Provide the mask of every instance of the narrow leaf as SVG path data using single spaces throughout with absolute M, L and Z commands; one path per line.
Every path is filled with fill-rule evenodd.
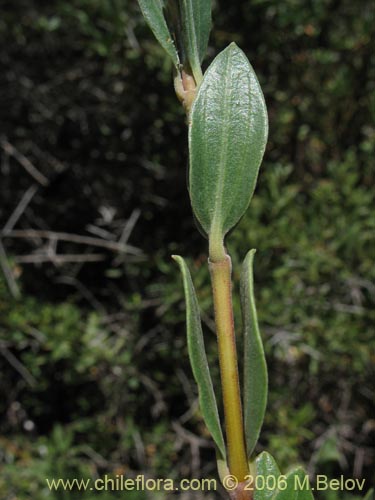
M 154 34 L 156 38 L 169 55 L 177 68 L 179 65 L 179 57 L 166 21 L 163 10 L 163 0 L 138 0 L 143 16 Z
M 187 341 L 190 360 L 194 377 L 198 387 L 200 407 L 207 427 L 213 438 L 219 451 L 224 459 L 226 455 L 224 441 L 222 433 L 215 395 L 211 378 L 207 359 L 205 349 L 198 302 L 188 267 L 182 257 L 178 256 L 173 256 L 174 260 L 178 263 L 182 274 L 185 295 L 186 305 Z
M 256 482 L 258 489 L 255 489 L 254 500 L 271 500 L 277 491 L 278 479 L 280 476 L 280 471 L 273 457 L 268 452 L 263 452 L 256 458 L 255 465 L 257 478 Z
M 241 303 L 243 319 L 244 339 L 244 399 L 243 403 L 244 407 L 244 421 L 246 442 L 248 457 L 250 458 L 259 437 L 261 427 L 263 422 L 267 401 L 268 381 L 267 370 L 262 341 L 258 325 L 254 294 L 253 271 L 253 263 L 255 252 L 254 249 L 248 252 L 243 264 L 241 280 Z
M 209 36 L 211 28 L 211 8 L 212 10 L 211 0 L 180 0 L 181 17 L 183 26 L 183 34 L 184 44 L 188 59 L 196 80 L 198 84 L 201 77 L 201 71 L 200 64 L 206 55 Z
M 255 74 L 245 55 L 233 42 L 216 57 L 206 72 L 191 112 L 191 125 L 189 131 L 190 164 L 189 187 L 192 205 L 195 215 L 206 233 L 222 239 L 227 232 L 237 223 L 248 207 L 255 187 L 259 168 L 264 153 L 268 131 L 267 113 L 263 95 Z
M 308 477 L 305 471 L 301 468 L 297 468 L 289 473 L 286 477 L 285 483 L 279 480 L 279 490 L 275 495 L 273 500 L 313 500 L 314 498 L 310 488 Z

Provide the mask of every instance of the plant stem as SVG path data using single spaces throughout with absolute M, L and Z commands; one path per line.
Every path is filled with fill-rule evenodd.
M 216 231 L 215 224 L 212 225 L 214 226 L 211 230 L 209 237 L 209 257 L 211 263 L 223 261 L 225 260 L 227 256 L 223 241 L 223 236 L 221 231 Z
M 241 401 L 236 348 L 233 316 L 231 274 L 231 260 L 228 254 L 223 260 L 213 262 L 209 260 L 214 302 L 215 319 L 218 342 L 220 368 L 224 408 L 226 436 L 228 453 L 228 465 L 230 473 L 234 475 L 241 483 L 249 473 L 246 455 Z

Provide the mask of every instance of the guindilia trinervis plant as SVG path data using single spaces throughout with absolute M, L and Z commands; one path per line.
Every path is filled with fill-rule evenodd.
M 198 387 L 201 414 L 215 444 L 219 477 L 230 498 L 234 500 L 313 500 L 306 473 L 299 467 L 282 476 L 271 454 L 264 452 L 255 458 L 254 452 L 265 414 L 268 387 L 267 370 L 262 341 L 258 326 L 254 295 L 253 272 L 254 249 L 249 251 L 243 262 L 240 287 L 243 323 L 243 342 L 244 350 L 243 377 L 239 377 L 232 303 L 232 272 L 231 259 L 225 248 L 225 236 L 238 223 L 250 204 L 267 141 L 268 127 L 267 109 L 262 91 L 254 71 L 243 51 L 234 42 L 217 55 L 203 75 L 201 64 L 206 54 L 211 24 L 211 0 L 138 0 L 142 12 L 156 38 L 174 63 L 174 88 L 187 114 L 189 154 L 188 188 L 194 215 L 208 242 L 208 264 L 211 277 L 222 391 L 224 433 L 205 351 L 198 301 L 188 268 L 182 256 L 173 256 L 181 269 L 186 303 L 187 343 L 193 374 Z

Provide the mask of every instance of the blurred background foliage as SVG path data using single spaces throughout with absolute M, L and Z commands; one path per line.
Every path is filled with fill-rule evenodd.
M 171 86 L 171 67 L 143 21 L 134 0 L 15 1 L 1 0 L 0 35 L 0 181 L 0 258 L 2 269 L 0 280 L 0 497 L 7 500 L 85 498 L 123 498 L 125 493 L 48 492 L 45 477 L 100 477 L 105 474 L 135 476 L 140 472 L 150 477 L 216 477 L 214 451 L 201 419 L 186 350 L 182 286 L 171 253 L 188 256 L 203 312 L 207 347 L 216 384 L 218 376 L 205 242 L 193 224 L 186 186 L 186 122 Z M 268 448 L 285 469 L 301 461 L 312 474 L 365 478 L 367 490 L 373 480 L 375 423 L 374 412 L 374 298 L 375 294 L 374 123 L 374 4 L 369 0 L 276 1 L 270 0 L 216 1 L 208 62 L 233 39 L 245 50 L 261 81 L 269 110 L 270 138 L 257 190 L 250 209 L 227 241 L 234 265 L 236 315 L 239 326 L 238 284 L 240 264 L 249 248 L 258 248 L 255 271 L 257 304 L 269 367 L 270 389 L 268 412 L 257 451 Z M 316 493 L 317 500 L 352 499 L 364 496 L 331 491 Z M 128 493 L 126 499 L 144 499 L 143 493 Z

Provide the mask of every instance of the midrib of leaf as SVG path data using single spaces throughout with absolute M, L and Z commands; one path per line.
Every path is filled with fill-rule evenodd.
M 219 175 L 215 195 L 214 216 L 210 230 L 216 240 L 217 237 L 221 239 L 224 237 L 223 233 L 223 224 L 222 215 L 220 219 L 218 214 L 222 207 L 222 198 L 225 179 L 226 175 L 225 163 L 225 159 L 228 148 L 228 140 L 226 132 L 226 127 L 222 125 L 221 141 L 222 147 L 220 148 L 219 159 Z M 226 63 L 225 69 L 224 90 L 224 100 L 223 119 L 222 124 L 226 123 L 229 114 L 228 110 L 229 110 L 228 100 L 226 95 L 228 86 L 228 75 L 227 75 L 230 57 L 228 57 Z
M 202 78 L 202 74 L 200 64 L 200 59 L 198 46 L 197 33 L 195 29 L 195 25 L 194 20 L 192 0 L 183 0 L 185 6 L 185 10 L 188 15 L 186 16 L 188 20 L 188 31 L 190 34 L 190 38 L 192 45 L 193 57 L 193 61 L 190 61 L 192 68 L 193 73 L 197 84 L 199 84 Z M 198 8 L 197 13 L 198 24 L 200 24 L 199 12 Z

